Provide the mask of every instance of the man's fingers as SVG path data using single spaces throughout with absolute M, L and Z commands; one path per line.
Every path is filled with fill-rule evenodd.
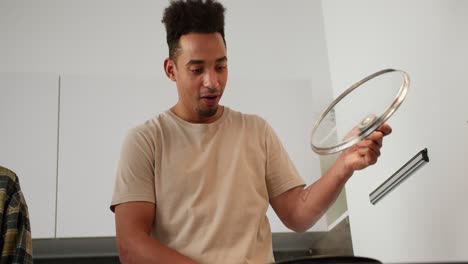
M 345 156 L 347 156 L 347 163 L 351 165 L 349 167 L 355 170 L 360 170 L 365 168 L 376 163 L 378 159 L 381 154 L 381 149 L 383 142 L 383 138 L 387 135 L 391 134 L 392 128 L 387 124 L 383 124 L 375 131 L 362 140 L 358 142 L 352 147 L 345 151 Z M 352 130 L 348 135 L 352 134 Z
M 369 138 L 366 139 L 361 141 L 356 144 L 356 145 L 359 149 L 360 152 L 359 152 L 361 155 L 361 151 L 366 151 L 366 149 L 367 149 L 374 152 L 377 157 L 379 157 L 381 153 L 380 154 L 380 149 L 382 144 L 382 140 L 373 140 Z
M 364 162 L 364 167 L 366 167 L 372 165 L 376 163 L 378 158 L 380 154 L 380 152 L 377 154 L 373 149 L 367 148 L 360 148 L 358 151 L 359 154 L 361 158 Z
M 383 124 L 376 130 L 380 132 L 385 136 L 388 135 L 392 133 L 392 128 L 386 123 Z
M 384 135 L 385 136 L 384 132 L 379 131 L 375 131 L 368 136 L 361 141 L 364 141 L 369 140 L 375 142 L 380 148 L 382 145 Z

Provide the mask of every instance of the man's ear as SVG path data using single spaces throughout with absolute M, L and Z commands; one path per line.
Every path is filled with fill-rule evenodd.
M 164 62 L 164 69 L 167 76 L 167 77 L 173 81 L 176 81 L 175 74 L 175 67 L 176 67 L 175 63 L 172 59 L 166 58 Z

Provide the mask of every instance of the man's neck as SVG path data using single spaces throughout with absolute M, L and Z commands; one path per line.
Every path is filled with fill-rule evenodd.
M 175 114 L 175 115 L 184 120 L 191 123 L 202 124 L 207 124 L 212 123 L 216 121 L 223 115 L 224 111 L 224 106 L 220 105 L 218 107 L 215 114 L 211 116 L 207 117 L 202 116 L 197 114 L 190 113 L 187 111 L 185 111 L 176 105 L 169 109 Z

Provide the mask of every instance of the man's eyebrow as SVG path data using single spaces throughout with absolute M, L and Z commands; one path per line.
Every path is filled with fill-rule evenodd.
M 223 62 L 227 61 L 227 57 L 225 56 L 222 57 L 217 59 L 216 58 L 216 62 Z
M 186 66 L 200 64 L 202 64 L 206 61 L 202 60 L 189 60 L 186 64 Z
M 195 65 L 203 64 L 206 62 L 203 60 L 189 60 L 186 64 L 186 66 Z M 215 60 L 216 63 L 223 62 L 227 61 L 227 57 L 225 56 L 222 57 Z

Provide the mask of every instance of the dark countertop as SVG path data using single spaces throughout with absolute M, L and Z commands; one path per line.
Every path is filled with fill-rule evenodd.
M 353 254 L 349 225 L 346 218 L 330 231 L 326 232 L 308 232 L 301 234 L 291 232 L 285 233 L 273 233 L 272 235 L 274 256 L 277 261 L 315 255 L 341 255 L 352 256 Z M 73 259 L 80 260 L 78 263 L 119 263 L 115 237 L 97 237 L 93 238 L 73 238 L 51 239 L 33 239 L 34 263 L 72 263 Z M 70 260 L 67 262 L 53 262 L 60 259 L 65 259 Z M 92 260 L 97 258 L 99 262 Z M 47 260 L 47 262 L 40 262 Z

